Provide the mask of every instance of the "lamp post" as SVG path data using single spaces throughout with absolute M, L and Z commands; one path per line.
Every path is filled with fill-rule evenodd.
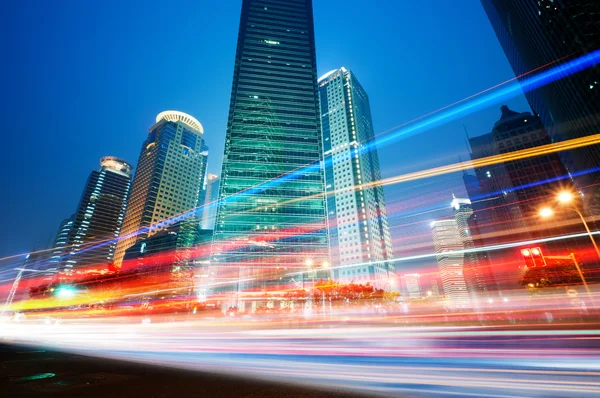
M 313 260 L 309 258 L 305 261 L 305 265 L 312 271 L 312 288 L 314 291 L 315 287 L 315 275 L 317 267 L 314 264 Z M 322 300 L 323 312 L 323 316 L 325 316 L 325 295 L 323 290 L 322 293 Z M 321 266 L 321 268 L 326 269 L 330 268 L 329 267 L 329 263 L 326 261 L 324 261 Z M 312 298 L 311 301 L 312 303 Z
M 583 215 L 576 206 L 572 203 L 574 199 L 574 195 L 568 191 L 562 191 L 557 195 L 557 199 L 559 203 L 567 208 L 572 210 L 576 212 L 585 228 L 590 239 L 593 245 L 597 255 L 600 261 L 600 250 L 597 245 L 592 233 Z M 540 209 L 540 216 L 547 218 L 553 215 L 554 213 L 552 209 L 548 207 Z M 567 205 L 572 204 L 569 206 Z

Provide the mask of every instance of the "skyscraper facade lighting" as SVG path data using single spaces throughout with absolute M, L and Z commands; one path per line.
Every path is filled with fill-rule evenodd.
M 600 49 L 600 2 L 591 0 L 480 0 L 499 41 L 516 76 L 520 77 L 532 70 L 542 70 L 551 63 L 563 62 Z M 525 94 L 530 105 L 547 129 L 553 142 L 595 134 L 600 130 L 600 68 L 596 66 L 558 80 Z M 561 153 L 561 159 L 570 173 L 574 175 L 582 171 L 597 168 L 600 155 L 600 144 Z M 585 192 L 584 204 L 585 210 L 594 215 L 600 215 L 600 171 L 579 175 L 575 180 L 580 190 Z
M 101 169 L 92 171 L 88 179 L 71 226 L 65 223 L 64 228 L 70 228 L 67 242 L 61 252 L 69 252 L 60 261 L 64 268 L 71 269 L 76 266 L 92 265 L 106 266 L 112 262 L 115 254 L 116 240 L 120 233 L 126 208 L 128 194 L 130 189 L 132 167 L 123 160 L 112 156 L 102 157 L 100 163 Z
M 343 282 L 358 281 L 369 281 L 379 288 L 389 287 L 390 273 L 396 272 L 394 264 L 388 261 L 394 258 L 382 186 L 373 184 L 381 179 L 377 150 L 372 146 L 366 151 L 363 146 L 375 139 L 368 96 L 353 73 L 343 67 L 326 74 L 319 79 L 319 90 L 323 136 L 328 216 L 329 220 L 332 261 L 335 270 L 335 278 Z
M 142 240 L 160 230 L 171 221 L 164 221 L 178 214 L 190 212 L 186 217 L 191 218 L 196 217 L 194 210 L 198 204 L 205 173 L 208 150 L 202 138 L 204 131 L 200 122 L 190 115 L 176 111 L 165 111 L 157 115 L 155 124 L 151 127 L 147 138 L 143 143 L 123 224 L 121 236 L 117 245 L 114 261 L 115 266 L 121 267 L 125 251 L 138 240 Z
M 312 0 L 243 0 L 221 179 L 213 248 L 213 275 L 225 290 L 259 290 L 293 281 L 286 269 L 304 269 L 306 258 L 318 264 L 328 261 L 328 239 L 325 204 L 321 133 L 318 103 Z

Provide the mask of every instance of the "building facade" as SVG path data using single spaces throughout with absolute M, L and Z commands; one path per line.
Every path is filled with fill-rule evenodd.
M 117 240 L 120 235 L 127 204 L 127 200 L 130 188 L 132 167 L 123 160 L 112 156 L 102 157 L 100 163 L 101 169 L 92 171 L 87 181 L 79 204 L 71 225 L 65 224 L 64 228 L 69 229 L 66 245 L 60 251 L 69 253 L 62 256 L 60 263 L 67 272 L 75 267 L 86 266 L 108 267 L 112 262 L 115 255 Z
M 456 219 L 452 219 L 436 220 L 431 223 L 432 236 L 443 289 L 450 308 L 454 310 L 463 310 L 471 307 L 469 295 L 463 273 L 464 259 L 464 255 L 462 252 L 464 248 L 463 242 Z
M 593 0 L 480 0 L 492 26 L 515 74 L 521 80 L 526 79 L 525 74 L 533 70 L 537 73 L 561 63 L 600 49 L 600 4 Z M 539 115 L 553 142 L 599 133 L 600 129 L 600 67 L 595 66 L 524 93 L 535 114 Z M 584 192 L 584 209 L 593 215 L 600 215 L 600 173 L 596 170 L 600 156 L 600 145 L 593 145 L 561 153 L 561 160 L 572 175 L 579 175 L 574 179 L 580 190 Z
M 405 287 L 406 297 L 411 298 L 415 298 L 417 299 L 422 297 L 421 285 L 420 280 L 420 275 L 415 273 L 413 274 L 406 274 L 402 277 Z
M 70 217 L 65 219 L 61 221 L 59 228 L 56 235 L 51 256 L 50 261 L 55 267 L 59 265 L 63 259 L 63 256 L 68 253 L 69 236 L 73 228 L 74 220 L 76 215 L 71 215 Z
M 469 222 L 473 215 L 473 211 L 470 199 L 453 197 L 451 204 L 454 211 L 454 215 L 457 225 L 459 234 L 462 240 L 462 246 L 466 251 L 463 255 L 463 275 L 472 305 L 477 308 L 487 301 L 493 298 L 497 293 L 496 281 L 487 258 L 483 258 L 479 256 L 479 252 L 474 251 L 475 246 L 470 229 Z
M 335 279 L 347 283 L 353 281 L 369 281 L 377 287 L 389 289 L 390 275 L 395 272 L 394 257 L 388 223 L 383 188 L 377 183 L 381 178 L 377 151 L 373 143 L 374 133 L 368 96 L 353 73 L 343 67 L 327 73 L 319 79 L 319 91 L 324 150 L 324 159 L 332 264 L 335 270 Z
M 207 148 L 203 141 L 203 127 L 194 117 L 179 111 L 165 111 L 157 115 L 155 124 L 151 127 L 147 138 L 143 143 L 125 215 L 121 236 L 117 245 L 114 263 L 116 267 L 121 267 L 126 250 L 135 244 L 137 240 L 143 240 L 177 221 L 194 218 L 199 224 L 199 217 L 196 213 L 204 178 L 208 153 Z
M 221 179 L 216 222 L 214 232 L 211 276 L 221 291 L 261 291 L 275 289 L 306 277 L 306 264 L 322 265 L 327 262 L 329 249 L 322 158 L 321 130 L 318 103 L 312 0 L 243 0 Z M 293 271 L 300 274 L 289 275 Z
M 511 243 L 561 234 L 571 231 L 572 227 L 562 226 L 559 230 L 552 220 L 540 221 L 539 211 L 559 190 L 571 187 L 573 183 L 556 152 L 527 158 L 474 168 L 475 176 L 465 174 L 463 178 L 472 204 L 473 213 L 469 218 L 468 223 L 475 246 L 480 247 Z M 551 139 L 539 117 L 528 112 L 514 112 L 506 106 L 501 106 L 501 118 L 495 123 L 490 133 L 469 139 L 472 160 L 507 154 L 520 150 L 551 144 Z M 518 265 L 511 265 L 509 259 L 517 257 L 518 247 L 478 254 L 480 264 L 492 264 L 500 288 L 516 288 Z M 572 245 L 575 241 L 547 243 L 548 250 L 561 252 L 566 250 L 565 245 Z
M 218 175 L 208 173 L 206 179 L 206 185 L 202 210 L 201 228 L 205 230 L 213 230 L 215 225 L 218 196 L 220 179 Z

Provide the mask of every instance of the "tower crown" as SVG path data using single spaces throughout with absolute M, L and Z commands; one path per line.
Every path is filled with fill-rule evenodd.
M 185 124 L 191 128 L 203 134 L 204 132 L 203 127 L 199 121 L 195 118 L 190 115 L 183 112 L 172 110 L 167 111 L 160 112 L 156 117 L 156 123 L 160 122 L 161 120 L 165 120 L 175 122 L 181 122 Z

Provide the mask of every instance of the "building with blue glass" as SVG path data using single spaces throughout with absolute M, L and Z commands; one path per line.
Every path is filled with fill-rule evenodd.
M 301 281 L 308 267 L 327 265 L 329 253 L 322 160 L 321 132 L 318 103 L 312 0 L 243 0 L 222 169 L 216 222 L 214 230 L 211 279 L 222 291 L 269 291 Z M 260 305 L 257 300 L 252 300 L 252 306 Z
M 56 254 L 51 261 L 60 261 L 61 265 L 67 272 L 75 267 L 87 266 L 106 267 L 112 263 L 118 238 L 121 231 L 130 185 L 132 167 L 123 160 L 112 156 L 102 157 L 100 163 L 101 169 L 92 171 L 87 181 L 77 209 L 71 221 L 63 222 L 57 238 Z M 64 234 L 68 234 L 68 238 L 63 244 Z

